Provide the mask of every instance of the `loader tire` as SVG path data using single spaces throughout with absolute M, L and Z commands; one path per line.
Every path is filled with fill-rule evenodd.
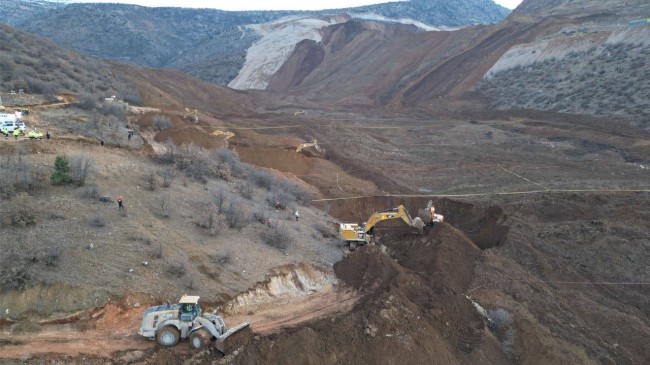
M 204 329 L 200 329 L 190 334 L 189 340 L 191 348 L 196 349 L 201 349 L 207 347 L 211 337 L 208 332 Z
M 166 326 L 159 330 L 156 334 L 156 342 L 160 345 L 164 347 L 173 347 L 179 342 L 180 338 L 180 332 L 175 327 L 171 326 Z

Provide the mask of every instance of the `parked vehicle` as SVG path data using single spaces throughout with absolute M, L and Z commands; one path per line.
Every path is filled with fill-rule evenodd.
M 24 122 L 18 121 L 5 121 L 0 125 L 0 129 L 4 129 L 6 128 L 8 132 L 12 133 L 15 129 L 19 129 L 24 135 L 26 128 Z

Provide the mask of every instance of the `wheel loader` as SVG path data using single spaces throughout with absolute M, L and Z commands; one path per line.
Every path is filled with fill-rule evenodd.
M 374 228 L 377 223 L 384 220 L 397 219 L 401 219 L 411 227 L 417 229 L 419 233 L 423 232 L 425 224 L 420 217 L 411 218 L 411 216 L 402 204 L 397 207 L 392 209 L 376 212 L 371 215 L 366 222 L 361 224 L 353 223 L 341 223 L 339 227 L 339 232 L 340 238 L 348 243 L 351 251 L 355 249 L 357 245 L 363 245 L 372 241 Z M 444 221 L 444 216 L 435 213 L 435 209 L 430 201 L 425 211 L 430 215 L 430 220 L 426 225 Z
M 195 296 L 183 295 L 177 304 L 169 304 L 151 307 L 145 310 L 142 323 L 138 333 L 143 336 L 156 341 L 160 346 L 167 347 L 175 346 L 179 341 L 188 338 L 192 348 L 199 349 L 206 347 L 212 340 L 217 349 L 223 353 L 227 352 L 226 340 L 234 334 L 250 327 L 248 322 L 243 322 L 234 327 L 229 329 L 221 317 L 216 315 L 203 315 L 198 302 L 201 297 Z

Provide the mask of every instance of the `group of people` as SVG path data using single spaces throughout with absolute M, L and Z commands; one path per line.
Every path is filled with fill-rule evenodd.
M 0 132 L 4 135 L 5 139 L 8 139 L 10 134 L 14 136 L 14 137 L 16 140 L 21 133 L 21 131 L 19 128 L 15 128 L 11 133 L 6 127 L 2 127 L 4 128 L 0 129 Z
M 12 131 L 10 132 L 6 127 L 1 129 L 0 128 L 0 132 L 4 135 L 5 139 L 8 139 L 10 135 L 13 135 L 16 140 L 23 132 L 18 128 L 16 128 Z M 33 129 L 25 135 L 32 140 L 37 139 L 42 140 L 43 138 L 43 133 L 37 129 Z M 50 135 L 48 131 L 45 134 L 46 139 L 50 140 Z

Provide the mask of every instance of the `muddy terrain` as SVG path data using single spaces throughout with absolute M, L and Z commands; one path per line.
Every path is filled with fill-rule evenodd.
M 503 23 L 448 32 L 418 32 L 403 26 L 354 21 L 323 29 L 323 43 L 301 42 L 272 79 L 268 91 L 237 91 L 200 82 L 179 72 L 110 66 L 139 90 L 142 106 L 133 106 L 119 100 L 100 100 L 84 110 L 79 96 L 61 94 L 59 102 L 34 101 L 26 124 L 50 132 L 52 139 L 0 138 L 0 192 L 7 203 L 0 208 L 0 364 L 646 364 L 650 358 L 647 341 L 650 336 L 650 138 L 641 93 L 618 106 L 627 113 L 594 112 L 590 106 L 565 110 L 542 99 L 527 103 L 516 89 L 538 90 L 526 83 L 525 74 L 546 60 L 532 55 L 552 51 L 563 71 L 562 82 L 575 86 L 568 97 L 560 87 L 549 87 L 547 98 L 589 97 L 587 67 L 573 67 L 571 48 L 590 47 L 596 37 L 602 45 L 625 43 L 625 34 L 641 39 L 648 30 L 601 29 L 601 21 L 611 25 L 612 14 L 598 13 L 592 25 L 581 17 L 592 0 L 569 5 L 562 1 L 540 2 L 543 8 L 576 16 L 533 19 L 542 10 L 530 1 Z M 197 352 L 185 341 L 170 349 L 137 335 L 146 307 L 176 301 L 183 294 L 200 295 L 204 312 L 221 314 L 229 326 L 249 321 L 251 336 L 241 336 L 224 354 L 211 347 Z M 401 220 L 380 222 L 374 229 L 374 242 L 352 251 L 338 236 L 339 223 L 363 223 L 375 212 L 404 205 L 412 216 L 420 216 L 430 200 L 444 220 L 418 233 Z M 93 162 L 87 180 L 53 185 L 56 158 Z M 603 47 L 602 55 L 583 62 L 613 63 L 602 72 L 618 67 Z M 480 90 L 477 86 L 496 64 L 500 76 Z M 646 90 L 646 83 L 628 81 L 630 94 Z M 320 147 L 295 151 L 299 144 L 316 139 Z M 481 94 L 481 90 L 499 90 L 499 98 Z M 125 211 L 116 207 L 117 196 L 124 197 Z M 647 54 L 647 41 L 635 47 Z M 524 75 L 512 83 L 507 75 Z M 639 63 L 638 76 L 649 66 Z M 566 44 L 561 52 L 552 44 Z

